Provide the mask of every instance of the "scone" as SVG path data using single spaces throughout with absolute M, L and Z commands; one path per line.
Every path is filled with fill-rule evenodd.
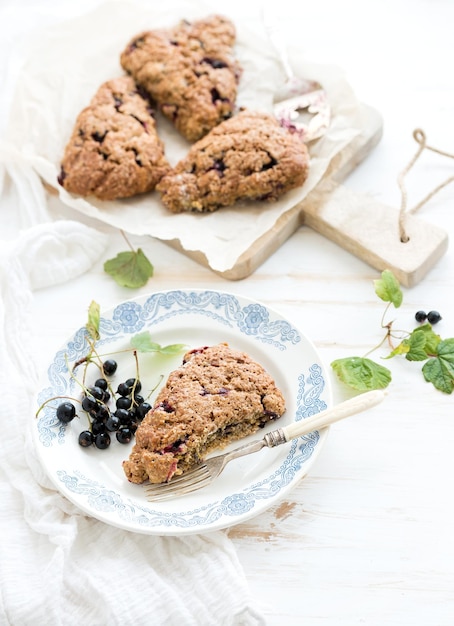
M 146 96 L 141 93 L 131 77 L 123 76 L 106 82 L 101 85 L 89 104 L 78 116 L 71 136 L 65 149 L 58 181 L 67 191 L 84 197 L 93 196 L 101 200 L 111 200 L 129 197 L 154 190 L 157 183 L 170 168 L 164 152 L 164 146 L 157 134 L 153 111 Z
M 200 461 L 211 451 L 253 433 L 270 421 L 280 418 L 285 410 L 285 402 L 281 392 L 265 369 L 244 352 L 232 349 L 225 343 L 188 352 L 183 359 L 183 364 L 169 375 L 167 382 L 160 392 L 153 407 L 136 430 L 136 441 L 129 458 L 122 465 L 129 482 L 142 483 L 148 480 L 152 483 L 163 483 L 180 474 Z
M 191 142 L 198 140 L 217 124 L 231 116 L 234 109 L 241 70 L 240 66 L 233 53 L 236 33 L 233 23 L 225 17 L 214 15 L 191 23 L 184 20 L 174 28 L 166 30 L 152 30 L 138 34 L 128 44 L 120 56 L 121 65 L 134 79 L 138 84 L 142 85 L 158 104 L 163 114 L 172 121 L 178 131 Z
M 309 167 L 309 156 L 306 146 L 297 136 L 281 126 L 273 116 L 267 113 L 243 110 L 232 118 L 220 124 L 192 146 L 185 157 L 161 180 L 157 187 L 164 205 L 170 212 L 177 213 L 186 211 L 211 212 L 223 207 L 234 205 L 238 200 L 275 201 L 291 189 L 301 186 L 307 178 Z

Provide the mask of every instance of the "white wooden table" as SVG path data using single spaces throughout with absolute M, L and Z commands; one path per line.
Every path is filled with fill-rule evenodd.
M 454 452 L 454 397 L 437 391 L 422 378 L 421 365 L 396 358 L 385 363 L 394 374 L 386 402 L 369 414 L 356 416 L 333 426 L 321 453 L 309 475 L 284 499 L 266 512 L 227 531 L 236 546 L 251 589 L 269 625 L 378 626 L 451 626 L 454 622 L 454 547 L 453 534 Z M 322 0 L 312 3 L 297 3 L 281 0 L 278 19 L 291 45 L 303 47 L 314 61 L 339 64 L 359 97 L 383 113 L 384 135 L 380 144 L 346 181 L 346 186 L 399 208 L 400 198 L 396 177 L 416 151 L 411 132 L 419 126 L 425 130 L 429 143 L 454 154 L 454 75 L 452 71 L 454 4 L 449 1 L 399 0 L 395 3 Z M 155 266 L 155 274 L 147 286 L 132 295 L 181 287 L 213 288 L 256 298 L 280 311 L 313 340 L 326 366 L 334 359 L 367 352 L 384 337 L 380 324 L 385 305 L 374 293 L 373 280 L 380 278 L 377 271 L 304 226 L 247 279 L 231 283 L 160 242 L 148 238 L 132 237 L 132 244 L 141 246 Z M 85 322 L 87 305 L 94 293 L 102 308 L 109 308 L 132 294 L 118 286 L 102 270 L 103 261 L 126 247 L 118 232 L 98 226 L 110 234 L 110 249 L 91 271 L 68 284 L 36 292 L 33 306 L 38 332 L 33 349 L 46 363 L 74 329 Z M 443 338 L 454 337 L 453 281 L 453 252 L 451 248 L 418 286 L 404 290 L 403 306 L 389 315 L 397 328 L 414 329 L 416 310 L 439 310 L 443 318 L 436 329 Z M 411 205 L 453 172 L 454 161 L 427 155 L 407 180 Z M 454 186 L 445 189 L 421 210 L 421 217 L 454 235 Z M 228 6 L 231 16 L 253 23 L 260 18 L 260 2 L 231 2 Z M 351 394 L 332 376 L 334 403 L 340 402 Z M 388 352 L 381 349 L 371 357 L 378 360 Z

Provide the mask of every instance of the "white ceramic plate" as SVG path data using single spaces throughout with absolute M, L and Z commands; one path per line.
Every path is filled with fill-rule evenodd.
M 309 470 L 321 448 L 327 431 L 315 432 L 283 445 L 235 460 L 228 465 L 221 476 L 208 487 L 179 498 L 155 503 L 147 501 L 145 486 L 128 483 L 122 469 L 122 461 L 128 457 L 133 443 L 123 446 L 113 437 L 109 449 L 80 448 L 77 436 L 88 424 L 83 412 L 66 426 L 56 419 L 55 410 L 61 400 L 51 400 L 40 410 L 34 431 L 38 453 L 45 469 L 60 492 L 86 513 L 106 523 L 135 532 L 160 535 L 179 535 L 207 532 L 240 523 L 260 513 L 282 498 Z M 136 364 L 130 345 L 131 336 L 148 330 L 154 341 L 162 346 L 181 342 L 191 348 L 227 341 L 231 347 L 246 351 L 269 371 L 285 396 L 287 411 L 279 421 L 241 442 L 260 438 L 269 430 L 304 418 L 331 406 L 331 393 L 328 376 L 312 343 L 279 314 L 260 303 L 224 292 L 196 290 L 178 290 L 157 293 L 127 301 L 102 314 L 97 352 L 102 356 L 113 353 L 119 368 L 111 379 L 114 390 L 122 380 L 135 376 Z M 80 397 L 80 386 L 68 372 L 74 363 L 89 352 L 84 326 L 76 332 L 57 353 L 47 370 L 37 401 L 38 407 L 54 396 Z M 139 372 L 145 395 L 182 362 L 182 353 L 176 356 L 164 356 L 151 353 L 139 353 Z M 100 374 L 95 365 L 87 370 L 86 385 L 91 385 Z M 75 374 L 80 379 L 83 369 L 80 365 Z

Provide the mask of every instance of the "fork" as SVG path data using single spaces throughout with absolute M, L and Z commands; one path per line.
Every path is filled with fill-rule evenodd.
M 302 141 L 309 143 L 323 136 L 329 127 L 331 116 L 331 109 L 326 92 L 317 81 L 297 77 L 293 71 L 289 61 L 285 39 L 278 25 L 278 21 L 275 10 L 266 2 L 261 12 L 264 26 L 269 38 L 277 53 L 286 77 L 284 82 L 274 95 L 274 115 L 282 126 L 298 134 Z M 306 117 L 302 114 L 306 110 Z
M 161 501 L 190 493 L 209 485 L 219 476 L 229 462 L 242 456 L 257 452 L 265 447 L 271 448 L 288 442 L 296 438 L 327 426 L 335 422 L 373 407 L 382 401 L 387 392 L 380 390 L 373 390 L 354 397 L 326 410 L 302 420 L 269 432 L 262 439 L 251 442 L 224 454 L 212 457 L 205 460 L 192 469 L 166 483 L 146 487 L 147 501 Z

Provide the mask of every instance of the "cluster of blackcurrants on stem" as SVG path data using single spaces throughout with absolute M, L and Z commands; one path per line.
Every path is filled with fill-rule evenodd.
M 442 318 L 438 311 L 430 311 L 427 314 L 424 310 L 420 310 L 415 313 L 415 318 L 418 323 L 423 323 L 428 322 L 432 325 L 437 324 Z
M 81 407 L 88 416 L 89 428 L 82 431 L 79 435 L 78 442 L 83 447 L 94 445 L 101 450 L 109 447 L 111 443 L 111 436 L 114 432 L 117 440 L 122 445 L 130 442 L 139 424 L 151 408 L 151 406 L 140 393 L 142 386 L 139 378 L 131 378 L 119 384 L 114 396 L 107 379 L 117 371 L 117 364 L 115 360 L 109 359 L 102 364 L 102 369 L 104 376 L 97 379 L 92 386 L 86 388 L 81 402 Z M 59 421 L 65 424 L 70 423 L 76 416 L 76 408 L 73 402 L 65 401 L 57 406 L 56 415 Z M 111 406 L 114 401 L 116 406 Z

